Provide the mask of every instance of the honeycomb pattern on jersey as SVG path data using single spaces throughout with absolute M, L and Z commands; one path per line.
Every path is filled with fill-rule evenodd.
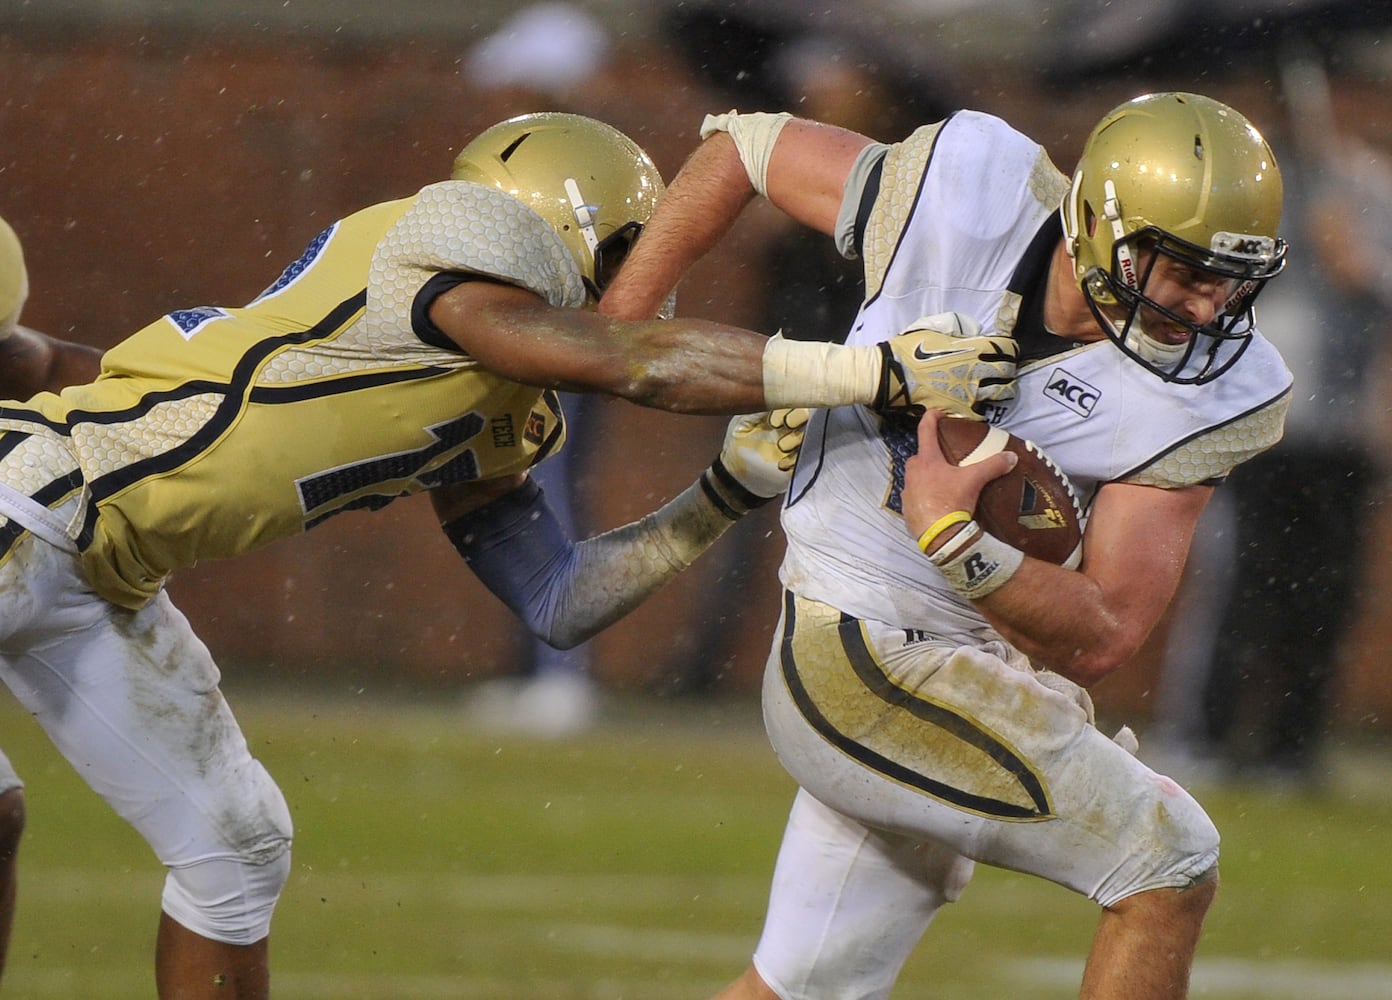
M 78 469 L 78 462 L 72 451 L 65 447 L 62 438 L 44 429 L 28 436 L 0 460 L 0 482 L 25 495 L 31 495 L 52 482 L 69 475 Z
M 1060 207 L 1071 183 L 1055 166 L 1044 149 L 1040 149 L 1027 183 L 1030 192 L 1040 205 L 1052 211 Z
M 1123 481 L 1134 484 L 1173 488 L 1193 485 L 1226 475 L 1239 465 L 1280 441 L 1290 394 L 1286 393 L 1272 404 L 1185 444 L 1164 456 L 1156 463 Z
M 413 332 L 411 312 L 418 291 L 434 274 L 444 271 L 469 271 L 494 277 L 533 290 L 554 306 L 579 307 L 587 301 L 579 270 L 559 236 L 532 209 L 502 191 L 467 182 L 445 182 L 425 187 L 377 245 L 367 277 L 368 298 L 365 313 L 335 339 L 331 348 L 324 344 L 289 348 L 268 361 L 259 375 L 264 384 L 296 383 L 375 369 L 399 361 L 444 368 L 473 367 L 472 358 L 424 343 Z
M 881 184 L 875 207 L 867 224 L 862 250 L 865 266 L 867 299 L 878 292 L 891 261 L 901 233 L 908 221 L 918 192 L 925 164 L 941 129 L 940 123 L 919 128 L 902 142 L 891 146 L 885 156 L 882 169 Z
M 996 314 L 992 329 L 998 332 L 1013 333 L 1019 320 L 1019 312 L 1022 305 L 1022 298 L 1019 293 L 1007 289 L 1003 293 Z
M 63 438 L 48 429 L 35 425 L 32 433 L 0 459 L 0 480 L 10 489 L 28 496 L 32 496 L 55 481 L 63 479 L 78 471 L 78 460 Z M 84 503 L 78 505 L 74 520 L 66 526 L 67 535 L 75 540 L 78 536 L 85 513 L 85 483 L 78 490 L 84 497 Z M 49 506 L 55 508 L 72 495 L 71 491 L 64 496 L 53 500 Z
M 111 424 L 87 420 L 73 428 L 72 444 L 81 465 L 89 479 L 95 480 L 104 475 L 124 469 L 135 462 L 159 456 L 186 442 L 209 421 L 224 397 L 215 393 L 204 394 L 158 403 L 139 417 Z
M 259 373 L 258 382 L 262 384 L 293 384 L 351 374 L 357 372 L 382 369 L 390 360 L 363 350 L 353 351 L 351 330 L 335 340 L 332 345 L 322 344 L 288 347 L 267 360 Z
M 558 234 L 535 211 L 502 191 L 469 182 L 445 182 L 426 187 L 381 240 L 371 266 L 368 306 L 362 326 L 373 343 L 400 339 L 401 330 L 410 330 L 411 307 L 417 292 L 432 274 L 442 271 L 469 271 L 491 276 L 534 291 L 555 307 L 580 307 L 586 303 L 586 290 L 579 270 Z

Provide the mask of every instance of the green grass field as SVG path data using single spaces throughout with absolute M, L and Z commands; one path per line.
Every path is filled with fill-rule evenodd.
M 760 927 L 766 885 L 792 789 L 764 741 L 754 703 L 627 699 L 613 705 L 603 731 L 574 741 L 543 743 L 470 735 L 453 694 L 415 698 L 254 692 L 231 685 L 229 695 L 258 754 L 282 783 L 298 824 L 293 875 L 277 914 L 272 944 L 276 996 L 312 1000 L 471 1000 L 702 1000 L 743 969 Z M 1391 754 L 1341 752 L 1336 785 L 1318 797 L 1225 789 L 1199 790 L 1225 835 L 1224 882 L 1195 973 L 1194 997 L 1376 1000 L 1392 997 Z M 28 782 L 30 825 L 22 856 L 21 904 L 2 996 L 34 998 L 151 998 L 153 940 L 162 874 L 140 840 L 106 811 L 7 696 L 0 697 L 0 742 Z M 983 868 L 961 902 L 941 916 L 905 971 L 895 997 L 988 1000 L 1073 997 L 1095 915 L 1092 906 L 1051 885 Z

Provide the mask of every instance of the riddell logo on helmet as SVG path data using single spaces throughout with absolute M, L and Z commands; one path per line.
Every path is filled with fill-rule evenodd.
M 1071 410 L 1085 417 L 1090 415 L 1100 399 L 1100 391 L 1080 378 L 1072 375 L 1062 368 L 1058 368 L 1052 374 L 1044 389 L 1045 394 L 1059 402 Z

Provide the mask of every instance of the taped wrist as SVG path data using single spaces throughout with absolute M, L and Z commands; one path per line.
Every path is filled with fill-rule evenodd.
M 770 502 L 775 497 L 764 497 L 754 493 L 737 480 L 728 470 L 721 457 L 717 457 L 710 467 L 703 472 L 698 481 L 703 492 L 720 513 L 732 522 L 739 519 L 752 510 Z
M 958 593 L 970 600 L 980 600 L 1003 586 L 1019 568 L 1024 558 L 1024 553 L 987 533 L 973 520 L 965 522 L 960 530 L 929 555 L 929 559 L 945 576 Z
M 789 113 L 759 113 L 741 114 L 733 110 L 723 114 L 705 116 L 701 126 L 700 137 L 704 140 L 718 130 L 731 135 L 753 189 L 761 195 L 767 197 L 767 171 L 774 145 L 783 128 L 792 117 Z
M 817 408 L 873 402 L 879 397 L 883 365 L 880 349 L 876 346 L 850 346 L 818 342 L 788 340 L 780 336 L 770 337 L 762 355 L 765 404 L 768 409 L 804 407 Z

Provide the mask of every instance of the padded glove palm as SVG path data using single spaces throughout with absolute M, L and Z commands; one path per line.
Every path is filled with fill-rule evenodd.
M 735 416 L 728 425 L 721 452 L 702 480 L 708 494 L 729 516 L 738 517 L 786 492 L 802 441 L 809 414 L 807 409 L 795 408 Z

